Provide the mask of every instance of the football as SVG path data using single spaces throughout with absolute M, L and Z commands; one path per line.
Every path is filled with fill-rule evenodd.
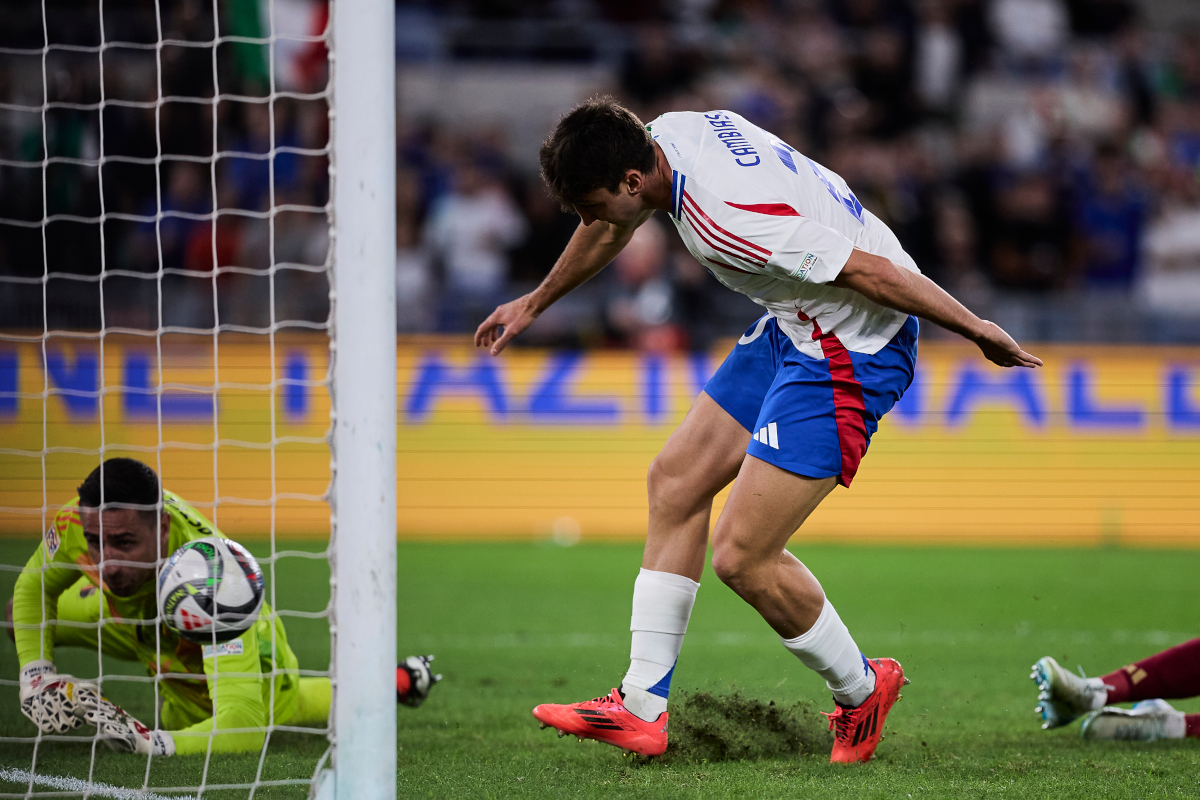
M 167 627 L 182 637 L 200 643 L 223 642 L 235 638 L 254 624 L 262 607 L 264 592 L 263 573 L 253 556 L 241 545 L 231 540 L 214 537 L 208 537 L 191 541 L 181 547 L 170 557 L 160 573 L 158 584 L 158 604 L 160 617 Z

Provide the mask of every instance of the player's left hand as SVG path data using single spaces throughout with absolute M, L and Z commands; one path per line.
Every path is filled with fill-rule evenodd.
M 151 730 L 120 707 L 101 695 L 97 686 L 93 684 L 78 684 L 76 692 L 82 719 L 97 728 L 99 738 L 113 751 L 135 753 L 142 755 L 170 756 L 175 754 L 175 743 L 170 733 L 159 730 Z
M 1043 366 L 1043 362 L 1038 358 L 1023 350 L 1004 330 L 994 323 L 984 320 L 982 324 L 982 329 L 972 337 L 987 359 L 1001 367 L 1019 367 L 1034 368 Z

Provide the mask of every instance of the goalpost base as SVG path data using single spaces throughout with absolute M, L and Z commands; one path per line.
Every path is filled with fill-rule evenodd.
M 314 787 L 310 795 L 310 800 L 335 800 L 336 796 L 336 778 L 334 770 L 326 769 L 321 772 L 314 782 Z

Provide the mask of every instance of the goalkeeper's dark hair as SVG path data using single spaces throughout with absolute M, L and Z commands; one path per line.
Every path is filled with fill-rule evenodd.
M 152 468 L 136 459 L 120 457 L 109 459 L 92 471 L 77 489 L 80 508 L 100 508 L 102 501 L 106 508 L 111 508 L 113 504 L 127 504 L 143 506 L 154 506 L 162 501 L 162 491 L 158 476 Z M 152 521 L 157 515 L 157 510 L 152 509 L 139 509 L 139 513 L 146 515 Z M 101 491 L 101 480 L 103 474 L 103 498 Z
M 642 122 L 630 111 L 608 96 L 595 96 L 580 104 L 561 118 L 555 129 L 543 143 L 540 152 L 541 174 L 553 197 L 568 211 L 573 204 L 600 187 L 614 193 L 629 169 L 650 173 L 656 166 L 656 156 L 653 140 Z

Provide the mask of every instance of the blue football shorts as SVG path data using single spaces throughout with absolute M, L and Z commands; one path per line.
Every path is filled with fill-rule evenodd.
M 838 477 L 841 484 L 849 486 L 882 416 L 899 400 L 913 380 L 917 352 L 918 322 L 912 315 L 888 344 L 874 355 L 849 352 L 834 335 L 818 336 L 826 358 L 817 359 L 801 353 L 770 315 L 751 326 L 706 385 L 704 391 L 753 435 L 746 453 L 790 472 L 811 478 Z

